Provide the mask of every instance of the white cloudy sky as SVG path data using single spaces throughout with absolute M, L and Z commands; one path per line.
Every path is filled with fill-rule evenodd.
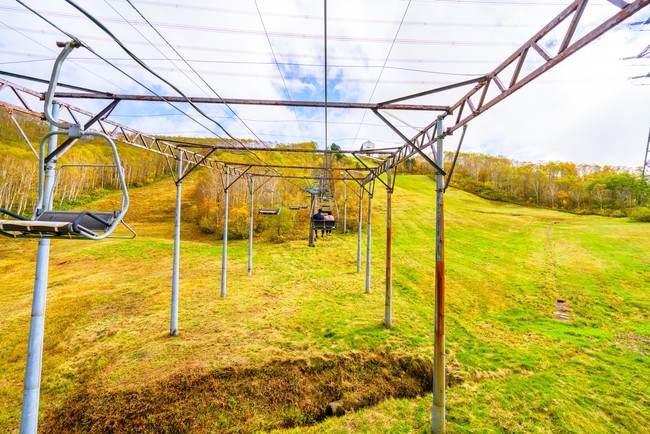
M 313 0 L 242 0 L 238 1 L 108 0 L 74 0 L 76 4 L 97 18 L 139 58 L 187 95 L 231 98 L 324 100 L 324 2 Z M 327 0 L 328 100 L 333 101 L 375 103 L 473 78 L 491 71 L 571 2 L 562 0 Z M 636 167 L 642 165 L 650 121 L 650 79 L 630 79 L 650 73 L 650 58 L 621 60 L 639 54 L 650 44 L 650 25 L 629 25 L 650 19 L 648 7 L 473 121 L 469 126 L 463 149 L 533 162 L 557 160 Z M 170 87 L 135 63 L 117 44 L 69 3 L 62 0 L 24 1 L 55 25 L 77 37 L 119 69 L 114 68 L 83 47 L 75 51 L 62 71 L 61 82 L 114 93 L 177 95 Z M 68 38 L 16 1 L 0 0 L 0 71 L 48 79 L 57 50 L 55 42 Z M 231 106 L 245 125 L 226 107 L 213 105 L 201 107 L 235 136 L 288 143 L 313 140 L 322 146 L 325 141 L 324 109 L 245 106 Z M 224 137 L 226 133 L 185 105 L 178 106 L 203 126 L 163 103 L 121 102 L 111 118 L 149 134 Z M 402 141 L 369 111 L 329 109 L 328 140 L 351 150 L 369 139 L 381 147 L 402 145 Z M 437 113 L 393 112 L 391 118 L 408 137 L 433 120 Z M 606 0 L 592 0 L 584 13 L 580 35 L 619 10 Z M 413 100 L 421 104 L 448 105 L 460 98 L 457 91 Z M 70 100 L 73 105 L 97 112 L 107 101 Z M 36 90 L 45 90 L 42 84 L 8 77 L 0 72 L 0 77 Z M 0 100 L 14 102 L 11 92 L 0 91 Z M 446 141 L 449 150 L 457 143 L 459 132 Z M 139 12 L 156 28 L 149 27 Z

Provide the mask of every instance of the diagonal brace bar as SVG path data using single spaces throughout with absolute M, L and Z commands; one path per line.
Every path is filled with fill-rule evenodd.
M 421 156 L 433 167 L 436 171 L 444 176 L 446 173 L 442 168 L 417 146 L 383 116 L 376 110 L 374 109 L 371 111 L 378 117 L 389 127 L 404 140 Z

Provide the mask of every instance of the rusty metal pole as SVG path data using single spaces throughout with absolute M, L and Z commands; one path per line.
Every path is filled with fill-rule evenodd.
M 254 209 L 254 176 L 251 176 L 249 186 L 250 191 L 249 204 L 249 234 L 248 257 L 248 275 L 251 276 L 253 267 L 253 233 L 254 219 L 253 215 Z
M 360 186 L 359 199 L 358 223 L 358 230 L 357 261 L 357 273 L 360 273 L 361 269 L 361 254 L 362 236 L 362 232 L 363 200 L 363 193 L 364 189 L 363 186 Z
M 367 227 L 366 254 L 366 269 L 365 292 L 370 294 L 371 288 L 370 282 L 371 264 L 371 247 L 372 243 L 371 236 L 371 208 L 372 200 L 374 192 L 374 179 L 369 185 L 368 204 Z
M 386 328 L 390 329 L 392 326 L 392 211 L 391 200 L 392 192 L 391 167 L 392 161 L 391 161 L 386 172 L 387 176 L 387 194 L 386 217 L 386 272 L 385 305 L 385 319 L 384 323 Z
M 436 178 L 436 263 L 435 286 L 435 316 L 434 361 L 432 431 L 438 434 L 445 433 L 445 395 L 446 379 L 445 356 L 445 336 L 444 332 L 445 324 L 444 246 L 444 208 L 443 204 L 444 192 L 444 178 L 442 173 L 438 172 Z M 439 167 L 444 168 L 443 151 L 443 116 L 437 116 L 437 138 L 436 161 Z
M 226 167 L 225 173 L 224 198 L 224 220 L 223 229 L 224 231 L 223 236 L 222 259 L 221 287 L 221 291 L 220 295 L 222 299 L 226 297 L 227 261 L 228 230 L 229 208 L 229 175 L 230 169 Z

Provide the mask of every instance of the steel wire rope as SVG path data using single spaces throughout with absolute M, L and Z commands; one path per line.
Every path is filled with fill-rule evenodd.
M 186 60 L 180 53 L 143 14 L 130 0 L 126 0 L 127 2 L 132 8 L 166 44 L 190 69 L 210 90 L 216 97 L 223 101 L 221 96 Z M 241 123 L 258 141 L 264 147 L 268 148 L 268 146 L 241 118 L 232 108 L 229 104 L 225 103 L 226 106 Z M 159 52 L 169 61 L 193 83 L 199 87 L 196 83 L 166 56 L 158 49 Z M 107 0 L 104 0 L 118 15 L 128 22 L 115 8 L 109 4 Z M 254 156 L 265 164 L 269 164 L 264 160 L 255 153 L 255 152 L 251 151 Z M 153 44 L 132 25 L 132 27 L 146 39 L 153 46 Z M 280 172 L 275 172 L 281 175 Z
M 116 43 L 137 63 L 143 68 L 161 81 L 169 86 L 186 100 L 186 102 L 205 118 L 209 120 L 219 127 L 226 135 L 236 142 L 240 144 L 243 148 L 248 149 L 241 141 L 230 134 L 219 122 L 212 118 L 193 102 L 190 99 L 187 95 L 175 85 L 156 72 L 131 51 L 105 26 L 91 14 L 77 4 L 72 0 L 64 0 L 85 16 L 105 33 Z M 154 92 L 159 98 L 160 96 Z
M 278 63 L 276 54 L 268 32 L 262 15 L 258 5 L 257 0 L 253 0 L 265 35 L 265 36 L 270 48 L 274 61 L 279 73 L 282 80 L 283 85 L 287 94 L 288 98 L 293 101 L 292 95 L 291 94 L 286 83 L 282 69 Z M 296 108 L 290 108 L 290 110 L 294 115 L 303 140 L 308 140 L 305 136 L 304 131 L 296 113 Z M 307 188 L 307 184 L 305 181 L 306 186 Z
M 132 52 L 105 26 L 92 15 L 71 0 L 65 1 L 84 15 L 112 39 L 137 63 L 146 70 L 164 83 L 168 85 L 185 99 L 189 105 L 193 107 L 199 114 L 219 127 L 226 135 L 239 144 L 253 156 L 264 164 L 269 164 L 250 149 L 240 140 L 235 137 L 228 131 L 216 120 L 211 117 L 190 100 L 190 98 L 186 95 L 176 86 L 154 71 L 136 55 Z M 189 118 L 205 128 L 219 138 L 223 140 L 223 138 L 187 114 Z M 207 158 L 216 150 L 214 149 L 206 154 L 203 158 Z M 164 98 L 149 89 L 148 90 L 164 100 Z M 94 54 L 98 54 L 93 51 Z
M 217 133 L 211 130 L 211 129 L 194 118 L 174 104 L 167 100 L 152 89 L 112 63 L 106 59 L 79 38 L 72 34 L 63 30 L 51 21 L 35 10 L 26 5 L 20 0 L 15 0 L 43 20 L 70 38 L 70 39 L 78 42 L 90 52 L 121 73 L 135 82 L 154 95 L 160 98 L 172 107 L 202 127 L 216 136 L 220 139 L 225 140 Z
M 148 42 L 150 46 L 160 53 L 164 58 L 167 61 L 174 65 L 175 69 L 182 73 L 190 82 L 200 89 L 200 86 L 187 74 L 176 65 L 173 60 L 166 56 L 158 46 L 157 46 L 148 38 L 130 21 L 125 18 L 114 6 L 110 4 L 108 0 L 103 1 L 128 24 L 143 38 Z M 203 93 L 207 95 L 207 91 Z M 127 58 L 123 60 L 128 60 Z
M 159 36 L 190 69 L 210 90 L 216 97 L 223 101 L 221 96 L 199 73 L 180 53 L 143 14 L 130 0 L 126 0 L 128 4 L 132 7 Z M 225 103 L 225 105 L 242 124 L 263 146 L 268 147 L 266 143 L 261 139 L 257 135 L 243 120 L 232 108 L 229 104 Z
M 396 40 L 398 36 L 411 4 L 411 0 L 407 4 L 403 15 L 390 47 L 386 57 L 382 68 L 376 81 L 372 93 L 368 99 L 369 103 L 372 99 L 380 81 L 383 74 L 384 68 L 388 61 Z M 364 111 L 362 118 L 356 133 L 354 141 L 356 142 L 365 118 L 367 111 Z
M 246 10 L 218 7 L 202 6 L 184 3 L 145 0 L 138 0 L 139 3 L 170 8 L 179 8 L 190 9 L 200 11 L 209 11 L 223 13 L 231 13 L 241 15 L 255 15 L 255 12 L 246 11 Z M 517 6 L 524 5 L 528 6 L 532 5 L 541 6 L 565 6 L 566 3 L 559 2 L 537 1 L 518 2 L 502 0 L 495 1 L 459 0 L 438 0 L 439 2 L 460 3 L 483 3 L 487 5 L 508 5 Z M 386 20 L 355 18 L 338 17 L 335 21 L 359 23 L 397 24 L 399 20 Z M 283 18 L 293 18 L 320 21 L 322 17 L 315 15 L 301 15 L 275 12 L 277 13 L 266 13 L 267 16 Z M 456 27 L 457 23 L 446 21 L 448 22 L 438 22 L 430 24 L 437 26 L 452 26 Z M 504 26 L 515 27 L 522 26 L 535 27 L 532 25 L 520 25 L 504 24 Z M 406 25 L 422 24 L 423 23 L 405 21 Z M 489 25 L 493 27 L 501 27 L 501 25 Z M 595 6 L 603 6 L 601 3 Z
M 275 64 L 282 79 L 283 84 L 286 92 L 289 99 L 293 101 L 293 99 L 285 80 L 284 75 L 280 66 L 277 60 L 277 57 L 272 43 L 260 10 L 258 5 L 257 0 L 254 0 L 254 3 L 268 43 L 274 60 L 274 64 Z M 295 109 L 292 108 L 291 110 L 296 118 L 297 123 L 301 133 L 304 137 L 304 132 L 301 125 L 298 121 L 298 118 Z
M 414 40 L 408 41 L 403 39 L 396 42 L 406 46 L 423 45 L 451 46 L 457 49 L 461 47 L 517 47 L 516 43 L 502 42 L 470 41 L 448 40 Z M 440 63 L 487 63 L 492 64 L 494 61 L 481 60 L 477 61 L 473 60 L 469 61 L 437 59 L 433 60 L 416 58 L 414 59 L 393 59 L 394 62 Z M 200 47 L 194 46 L 176 45 L 180 48 L 198 48 L 202 51 L 217 52 L 257 54 L 266 54 L 265 52 L 245 51 L 241 49 L 236 50 L 209 46 L 204 46 Z M 390 39 L 366 39 L 365 41 L 352 37 L 347 37 L 344 41 L 383 43 L 389 42 Z M 302 38 L 307 36 L 311 39 L 322 38 L 322 36 L 314 35 L 295 34 L 295 38 Z M 335 59 L 355 60 L 359 57 L 349 56 L 334 56 Z M 308 54 L 292 53 L 291 55 L 297 58 L 310 58 Z M 142 41 L 128 40 L 124 41 L 133 44 L 142 44 Z M 368 58 L 367 60 L 374 60 L 383 61 L 383 58 L 379 59 Z M 32 31 L 34 29 L 24 28 L 23 31 Z M 330 40 L 338 38 L 330 36 Z M 279 53 L 279 55 L 289 55 L 285 53 Z M 89 39 L 97 39 L 90 36 Z M 282 61 L 277 64 L 283 65 Z M 253 34 L 261 34 L 259 33 L 250 33 Z
M 163 97 L 151 89 L 110 62 L 105 59 L 89 46 L 71 33 L 65 31 L 36 11 L 26 5 L 20 0 L 15 0 L 43 20 L 73 40 L 78 42 L 92 53 L 123 74 L 153 94 L 162 99 L 174 108 L 216 136 L 220 139 L 225 140 L 220 135 L 201 123 L 172 103 L 168 101 Z M 250 153 L 265 164 L 268 164 L 244 145 L 241 141 L 231 136 L 228 132 L 223 129 L 219 123 L 212 119 L 195 106 L 190 100 L 187 101 L 200 113 L 205 117 L 218 125 L 232 138 L 243 147 L 243 149 Z M 144 64 L 144 68 L 179 92 L 184 98 L 189 99 L 184 94 L 177 89 L 172 84 L 167 82 L 152 71 Z M 117 40 L 115 41 L 130 55 L 130 51 Z M 288 179 L 286 180 L 295 185 L 292 181 L 276 171 L 280 177 Z M 105 29 L 112 38 L 116 39 L 108 29 Z M 206 158 L 215 151 L 214 150 L 208 153 L 203 157 Z M 85 11 L 81 10 L 79 11 L 86 15 Z M 101 28 L 101 23 L 95 23 Z M 72 3 L 73 7 L 78 7 Z M 90 16 L 91 21 L 95 22 Z
M 458 40 L 403 39 L 396 43 L 404 45 L 450 45 L 455 47 L 470 46 L 491 46 L 514 47 L 517 45 L 509 42 L 490 42 L 475 40 L 464 41 Z M 201 32 L 219 33 L 252 36 L 263 36 L 264 32 L 249 30 L 245 30 L 234 28 L 219 28 L 212 26 L 202 26 L 161 23 L 157 26 L 171 29 Z M 330 36 L 331 40 L 347 42 L 386 43 L 391 41 L 391 39 L 372 37 L 346 36 Z M 291 39 L 307 39 L 318 40 L 322 39 L 322 35 L 311 33 L 269 32 L 269 36 Z M 74 19 L 80 18 L 71 14 L 53 12 L 48 11 L 49 15 Z M 122 20 L 112 19 L 102 19 L 108 22 L 122 24 Z M 471 28 L 471 25 L 466 26 Z
M 17 33 L 49 51 L 55 54 L 54 59 L 56 59 L 56 51 L 46 46 L 40 42 L 22 32 L 16 28 L 11 26 L 1 20 L 0 23 Z M 127 90 L 89 69 L 79 64 L 73 60 L 70 60 L 70 62 L 83 70 L 112 85 L 126 92 Z M 54 26 L 58 30 L 63 33 L 70 37 L 71 35 Z M 71 39 L 76 39 L 75 37 Z

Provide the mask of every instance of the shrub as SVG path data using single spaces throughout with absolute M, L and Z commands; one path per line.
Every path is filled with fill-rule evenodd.
M 650 208 L 648 207 L 635 207 L 630 213 L 630 217 L 632 221 L 641 222 L 650 222 Z

